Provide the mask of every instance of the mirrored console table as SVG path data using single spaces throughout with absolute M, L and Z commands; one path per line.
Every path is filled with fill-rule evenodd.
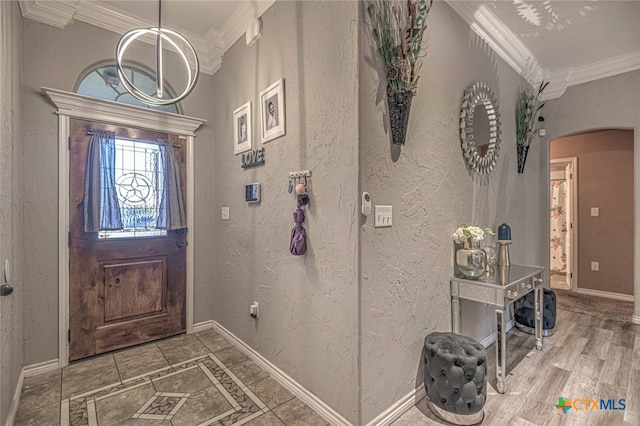
M 495 306 L 496 332 L 496 366 L 497 390 L 500 394 L 505 392 L 506 362 L 506 308 L 510 304 L 531 292 L 535 291 L 535 328 L 536 348 L 542 351 L 543 337 L 543 307 L 542 275 L 544 267 L 517 265 L 513 264 L 509 267 L 497 267 L 494 274 L 473 280 L 457 276 L 451 277 L 450 284 L 452 331 L 460 335 L 460 299 L 464 299 L 489 304 Z

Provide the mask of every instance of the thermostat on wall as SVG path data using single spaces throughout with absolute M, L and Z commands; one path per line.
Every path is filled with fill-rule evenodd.
M 260 202 L 260 184 L 258 183 L 251 183 L 253 184 L 249 184 L 245 185 L 245 201 L 249 203 L 256 203 Z

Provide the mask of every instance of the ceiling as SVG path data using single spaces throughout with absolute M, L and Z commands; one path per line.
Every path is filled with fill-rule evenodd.
M 543 78 L 552 81 L 545 93 L 546 99 L 559 96 L 570 86 L 640 68 L 640 1 L 636 0 L 568 0 L 510 0 L 488 1 L 466 0 L 445 0 L 509 65 L 535 85 Z M 263 14 L 276 0 L 162 0 L 162 25 L 178 31 L 187 37 L 196 48 L 203 72 L 213 74 L 219 69 L 224 52 L 241 37 L 252 22 Z M 62 28 L 75 20 L 85 22 L 119 33 L 135 28 L 158 25 L 158 0 L 19 0 L 23 16 Z
M 463 17 L 475 32 L 488 42 L 501 57 L 534 84 L 543 78 L 552 82 L 545 92 L 545 98 L 559 97 L 570 86 L 640 68 L 640 1 L 634 0 L 621 1 L 603 0 L 540 1 L 526 0 L 478 1 L 447 0 L 450 6 Z

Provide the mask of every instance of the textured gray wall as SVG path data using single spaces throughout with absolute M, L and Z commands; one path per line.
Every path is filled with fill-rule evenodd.
M 638 99 L 640 99 L 640 70 L 619 75 L 571 87 L 560 98 L 547 102 L 545 109 L 547 136 L 541 158 L 541 166 L 548 176 L 549 153 L 548 141 L 560 137 L 591 130 L 619 128 L 634 130 L 634 165 L 640 164 L 640 114 L 638 110 Z M 634 172 L 634 223 L 635 228 L 634 251 L 634 294 L 640 295 L 640 234 L 640 171 L 636 165 Z M 545 184 L 541 189 L 541 199 L 549 200 L 549 188 Z M 640 299 L 636 297 L 635 308 L 635 315 L 640 321 Z M 549 259 L 548 245 L 544 258 Z M 548 230 L 548 220 L 546 226 Z
M 357 2 L 276 2 L 263 16 L 264 34 L 254 47 L 247 47 L 242 38 L 224 56 L 222 69 L 214 76 L 214 85 L 215 207 L 212 213 L 215 223 L 214 319 L 288 374 L 352 422 L 357 424 L 358 279 L 357 274 L 358 141 L 356 112 L 357 84 Z M 286 136 L 264 144 L 266 165 L 246 170 L 240 169 L 240 155 L 233 155 L 232 111 L 249 100 L 253 101 L 253 121 L 254 149 L 260 147 L 258 93 L 282 76 L 285 80 L 286 114 Z M 291 256 L 288 247 L 296 205 L 293 194 L 287 194 L 288 172 L 303 169 L 311 170 L 311 204 L 305 211 L 309 250 L 305 256 Z M 244 185 L 253 182 L 262 183 L 262 203 L 248 205 L 244 200 Z M 248 316 L 249 304 L 255 300 L 261 304 L 261 318 L 256 322 Z M 219 214 L 222 206 L 230 206 L 230 220 L 222 221 Z
M 4 283 L 3 274 L 5 258 L 10 261 L 11 281 L 15 289 L 11 296 L 0 298 L 0 425 L 5 423 L 23 364 L 23 302 L 24 298 L 22 229 L 23 209 L 21 127 L 22 123 L 21 100 L 22 51 L 23 35 L 22 20 L 17 2 L 1 2 L 0 7 L 0 69 L 3 77 L 0 83 L 0 236 L 0 284 Z
M 361 374 L 362 424 L 368 422 L 422 383 L 421 355 L 424 338 L 431 331 L 450 331 L 449 277 L 452 273 L 452 234 L 460 223 L 474 223 L 495 228 L 503 222 L 511 224 L 514 243 L 511 247 L 512 263 L 540 264 L 539 234 L 542 226 L 538 208 L 541 176 L 539 169 L 539 143 L 531 148 L 524 175 L 516 174 L 515 105 L 518 86 L 524 86 L 523 80 L 482 42 L 445 2 L 435 2 L 429 16 L 427 36 L 428 50 L 421 73 L 418 94 L 413 101 L 406 143 L 402 150 L 391 146 L 385 130 L 388 124 L 381 62 L 368 26 L 361 25 L 359 118 L 360 134 L 360 190 L 370 192 L 374 204 L 393 205 L 393 228 L 373 228 L 373 217 L 361 218 L 360 237 L 361 290 L 360 297 L 361 323 Z M 498 97 L 502 119 L 502 144 L 499 161 L 488 185 L 475 184 L 468 174 L 464 164 L 459 141 L 459 116 L 464 90 L 478 80 L 487 81 Z M 462 333 L 481 340 L 494 331 L 493 311 L 478 303 L 462 303 Z
M 25 365 L 58 358 L 58 122 L 54 107 L 40 92 L 41 86 L 73 91 L 82 72 L 94 64 L 112 59 L 118 38 L 117 34 L 82 23 L 76 22 L 61 30 L 26 19 L 24 25 L 24 107 L 25 122 L 24 131 L 25 175 L 25 253 L 28 253 L 25 274 Z M 213 144 L 210 124 L 205 123 L 197 133 L 195 153 L 195 188 L 196 192 L 195 225 L 192 236 L 195 240 L 195 288 L 194 321 L 200 322 L 211 319 L 211 289 L 212 263 L 210 257 L 213 234 L 212 206 L 213 194 L 210 189 L 213 176 Z M 213 106 L 211 76 L 201 75 L 195 90 L 182 104 L 184 114 L 210 120 Z M 133 45 L 127 55 L 154 70 L 154 49 L 149 44 Z

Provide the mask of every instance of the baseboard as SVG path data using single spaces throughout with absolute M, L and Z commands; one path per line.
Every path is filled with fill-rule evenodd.
M 580 288 L 576 288 L 572 290 L 577 293 L 595 296 L 608 298 L 634 302 L 634 295 L 629 295 L 623 294 L 590 289 Z
M 426 391 L 423 383 L 418 388 L 413 390 L 389 407 L 372 420 L 365 425 L 368 426 L 386 426 L 390 425 L 402 416 L 406 412 L 416 405 L 416 403 L 426 396 Z
M 21 371 L 19 378 L 9 410 L 8 415 L 6 419 L 5 426 L 13 426 L 15 422 L 16 417 L 20 400 L 24 379 L 25 370 L 24 367 Z
M 214 322 L 211 320 L 202 322 L 193 325 L 193 333 L 195 333 L 204 331 L 215 328 L 214 327 Z
M 635 324 L 639 324 L 640 326 L 640 316 L 634 315 L 632 319 L 632 322 Z
M 213 328 L 262 368 L 271 374 L 272 377 L 315 411 L 332 425 L 339 426 L 352 426 L 352 424 L 345 418 L 315 395 L 301 385 L 272 363 L 225 328 L 215 321 L 211 321 Z
M 58 359 L 55 359 L 47 361 L 23 367 L 23 373 L 25 378 L 31 377 L 46 373 L 57 370 L 60 368 Z
M 480 342 L 486 349 L 488 347 L 496 341 L 497 336 L 496 332 L 494 332 L 488 336 Z M 506 323 L 506 332 L 509 332 L 514 326 L 515 325 L 514 320 L 511 320 Z

